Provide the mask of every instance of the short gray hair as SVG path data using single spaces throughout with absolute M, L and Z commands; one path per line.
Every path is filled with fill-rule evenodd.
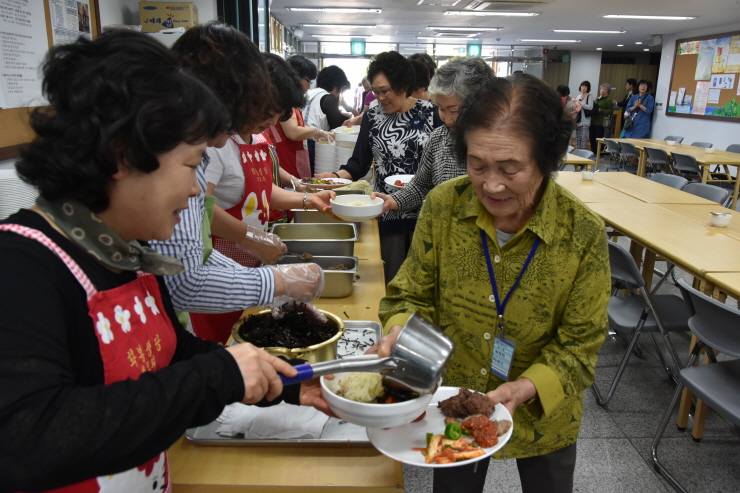
M 602 87 L 606 87 L 610 93 L 611 89 L 611 85 L 608 83 L 604 83 L 600 85 L 599 88 L 600 90 Z
M 456 96 L 462 101 L 471 93 L 480 87 L 488 80 L 494 77 L 492 67 L 480 57 L 456 57 L 439 67 L 430 83 L 428 90 L 430 98 L 442 95 L 447 97 Z

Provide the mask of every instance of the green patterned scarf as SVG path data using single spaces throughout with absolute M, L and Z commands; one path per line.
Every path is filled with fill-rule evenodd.
M 103 264 L 116 269 L 131 271 L 139 270 L 157 275 L 175 275 L 184 272 L 184 267 L 181 262 L 173 258 L 159 254 L 156 250 L 142 245 L 136 240 L 125 242 L 95 214 L 83 204 L 73 200 L 64 200 L 48 201 L 39 196 L 36 201 L 36 205 L 58 226 L 66 233 L 68 237 Z

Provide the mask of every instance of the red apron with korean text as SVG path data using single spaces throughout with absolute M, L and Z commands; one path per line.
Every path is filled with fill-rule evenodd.
M 176 336 L 170 319 L 165 312 L 156 276 L 137 271 L 137 279 L 117 288 L 106 291 L 98 291 L 76 262 L 63 250 L 44 234 L 31 228 L 13 224 L 0 225 L 0 231 L 10 231 L 39 242 L 56 254 L 65 264 L 86 292 L 89 314 L 93 321 L 103 364 L 105 385 L 129 379 L 137 380 L 142 373 L 157 370 L 168 366 L 174 354 L 176 346 Z M 159 493 L 171 491 L 166 452 L 131 470 L 91 479 L 72 485 L 50 491 L 57 493 Z
M 300 178 L 311 177 L 309 154 L 307 149 L 304 146 L 304 141 L 294 141 L 288 138 L 285 134 L 279 122 L 277 124 L 269 128 L 267 132 L 270 140 L 276 149 L 279 158 L 280 166 L 293 176 Z M 296 118 L 298 127 L 306 127 L 301 110 L 296 108 L 293 111 L 293 116 Z
M 262 135 L 253 135 L 255 144 L 247 144 L 232 134 L 231 138 L 239 147 L 240 163 L 242 167 L 245 180 L 242 200 L 225 212 L 254 227 L 265 230 L 269 220 L 269 206 L 273 183 L 273 165 L 267 140 Z M 222 313 L 190 313 L 191 324 L 194 332 L 198 337 L 218 343 L 225 343 L 231 334 L 232 327 L 240 318 L 242 311 Z M 249 254 L 240 249 L 231 241 L 212 235 L 214 249 L 244 266 L 256 267 L 262 264 L 256 256 Z
M 265 230 L 269 220 L 270 204 L 273 182 L 273 171 L 269 145 L 264 137 L 255 135 L 253 137 L 257 143 L 253 144 L 246 144 L 238 138 L 232 134 L 231 138 L 239 147 L 240 162 L 244 176 L 244 191 L 241 201 L 225 211 L 230 215 L 258 229 Z M 258 267 L 261 263 L 258 258 L 241 250 L 231 241 L 212 235 L 214 249 L 234 260 L 241 265 L 249 267 Z

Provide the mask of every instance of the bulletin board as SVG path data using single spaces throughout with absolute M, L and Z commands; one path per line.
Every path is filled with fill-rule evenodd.
M 735 122 L 740 122 L 740 42 L 740 31 L 693 38 L 676 40 L 674 61 L 668 97 L 667 116 Z
M 34 108 L 30 107 L 19 107 L 15 108 L 0 108 L 0 155 L 0 160 L 16 158 L 22 145 L 31 141 L 35 135 L 29 124 L 29 117 Z M 100 33 L 100 22 L 98 4 L 98 0 L 82 0 L 75 2 L 77 8 L 86 13 L 89 31 L 94 39 Z M 38 0 L 43 2 L 48 43 L 49 48 L 52 47 L 55 34 L 52 24 L 50 4 L 49 0 Z

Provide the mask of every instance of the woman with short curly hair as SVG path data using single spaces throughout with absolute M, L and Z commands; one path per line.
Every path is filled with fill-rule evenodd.
M 363 177 L 370 171 L 371 163 L 375 159 L 375 191 L 385 194 L 389 192 L 384 179 L 394 175 L 416 173 L 425 147 L 433 130 L 442 123 L 434 106 L 429 102 L 411 96 L 415 80 L 415 74 L 411 62 L 397 52 L 385 52 L 376 56 L 369 66 L 367 76 L 377 100 L 369 109 L 363 118 L 358 140 L 352 158 L 335 173 L 327 173 L 316 176 L 330 178 L 334 176 L 356 180 Z M 390 281 L 401 266 L 408 250 L 418 214 L 418 207 L 404 212 L 389 210 L 379 218 L 381 253 L 384 264 L 386 281 Z

